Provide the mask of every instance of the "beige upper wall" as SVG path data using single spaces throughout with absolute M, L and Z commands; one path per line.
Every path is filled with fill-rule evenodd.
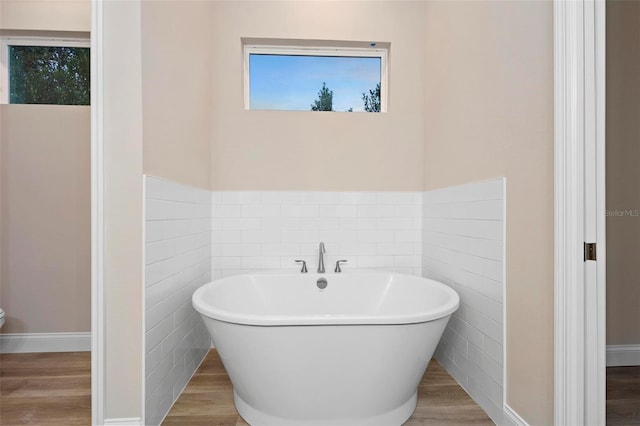
M 212 47 L 211 2 L 201 1 L 154 1 L 142 1 L 142 48 L 144 159 L 144 173 L 167 178 L 194 186 L 210 188 L 211 103 L 212 73 Z
M 1 250 L 0 305 L 6 312 L 7 320 L 1 331 L 7 333 L 86 332 L 91 330 L 90 276 L 90 107 L 77 106 L 23 105 L 1 105 L 0 110 L 0 142 L 1 146 L 0 207 Z
M 424 2 L 389 1 L 385 2 L 335 1 L 222 1 L 213 3 L 213 95 L 211 165 L 211 185 L 214 189 L 243 190 L 422 190 L 424 54 Z M 241 37 L 306 39 L 391 42 L 389 73 L 390 79 L 389 112 L 380 114 L 361 113 L 268 111 L 246 111 L 243 105 L 243 63 Z
M 7 30 L 63 31 L 89 32 L 91 24 L 91 0 L 1 0 L 0 5 L 0 29 Z
M 640 1 L 607 1 L 606 87 L 606 208 L 610 211 L 629 211 L 640 212 L 640 49 Z M 637 258 L 640 251 L 640 216 L 608 216 L 607 222 L 607 343 L 615 345 L 640 344 L 640 263 Z
M 87 332 L 91 329 L 90 276 L 90 108 L 81 106 L 1 105 L 0 109 L 1 179 L 1 193 L 0 306 L 7 312 L 7 321 L 1 333 Z M 40 0 L 0 0 L 0 31 L 10 33 L 15 30 L 42 31 L 63 31 L 67 36 L 75 34 L 86 36 L 90 29 L 90 1 Z
M 426 190 L 502 176 L 507 177 L 506 248 L 506 288 L 507 358 L 506 377 L 507 403 L 531 425 L 553 425 L 553 319 L 554 315 L 553 264 L 553 10 L 551 1 L 467 1 L 429 2 L 427 6 L 426 35 L 426 88 L 424 185 Z

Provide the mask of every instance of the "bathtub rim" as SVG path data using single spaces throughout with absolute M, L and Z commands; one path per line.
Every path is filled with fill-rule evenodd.
M 443 283 L 429 278 L 383 270 L 352 272 L 344 275 L 371 274 L 394 275 L 424 280 L 431 285 L 439 288 L 450 296 L 444 304 L 427 312 L 389 314 L 383 315 L 340 315 L 336 314 L 318 315 L 273 315 L 238 313 L 212 307 L 204 301 L 204 294 L 209 287 L 217 285 L 223 285 L 225 281 L 234 278 L 261 275 L 298 275 L 287 271 L 275 271 L 241 274 L 214 280 L 199 287 L 192 295 L 192 304 L 195 310 L 204 316 L 228 323 L 251 326 L 303 326 L 358 325 L 395 325 L 419 323 L 432 321 L 452 315 L 460 306 L 460 297 L 454 289 Z M 313 275 L 324 276 L 328 274 L 309 274 Z

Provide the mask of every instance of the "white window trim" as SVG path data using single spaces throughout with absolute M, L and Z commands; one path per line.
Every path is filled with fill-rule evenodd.
M 365 48 L 331 47 L 291 46 L 267 45 L 246 44 L 243 48 L 244 66 L 244 106 L 245 110 L 250 110 L 250 77 L 249 62 L 251 54 L 276 55 L 320 56 L 364 57 L 377 58 L 381 59 L 380 81 L 381 87 L 381 112 L 388 112 L 388 48 Z
M 30 46 L 45 47 L 49 46 L 56 47 L 68 47 L 91 48 L 90 38 L 64 38 L 27 36 L 5 36 L 0 38 L 0 104 L 9 104 L 9 91 L 8 50 L 9 46 Z

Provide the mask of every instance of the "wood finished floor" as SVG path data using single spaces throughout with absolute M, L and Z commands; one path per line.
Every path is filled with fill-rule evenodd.
M 632 367 L 611 367 L 607 368 L 607 387 L 606 394 L 607 426 L 617 426 L 640 425 L 640 366 L 634 366 Z
M 167 416 L 163 424 L 165 426 L 200 425 L 233 426 L 247 426 L 246 422 L 239 416 L 233 404 L 232 386 L 216 351 L 211 349 L 207 357 Z M 494 425 L 483 411 L 436 361 L 433 359 L 420 385 L 417 408 L 410 420 L 404 424 L 414 426 L 423 425 Z
M 0 354 L 0 425 L 6 426 L 23 425 L 64 426 L 81 425 L 86 426 L 91 424 L 91 352 L 66 353 Z
M 57 426 L 90 425 L 91 414 L 90 409 L 90 352 L 85 352 L 71 353 L 0 354 L 0 426 L 29 425 Z M 216 353 L 213 349 L 170 412 L 163 425 L 246 426 L 233 407 L 231 384 Z M 493 424 L 452 378 L 436 362 L 432 362 L 420 386 L 418 408 L 406 425 L 464 425 L 473 424 L 488 425 Z M 616 367 L 607 369 L 607 425 L 612 426 L 640 425 L 640 367 Z

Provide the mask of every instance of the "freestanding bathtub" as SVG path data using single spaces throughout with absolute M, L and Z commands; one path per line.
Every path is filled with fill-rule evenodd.
M 412 415 L 417 401 L 417 388 L 450 316 L 459 307 L 459 295 L 447 286 L 429 279 L 393 273 L 368 272 L 333 274 L 264 274 L 232 276 L 209 283 L 197 289 L 193 296 L 193 306 L 202 316 L 234 387 L 234 401 L 239 414 L 251 425 L 302 426 L 400 425 Z

